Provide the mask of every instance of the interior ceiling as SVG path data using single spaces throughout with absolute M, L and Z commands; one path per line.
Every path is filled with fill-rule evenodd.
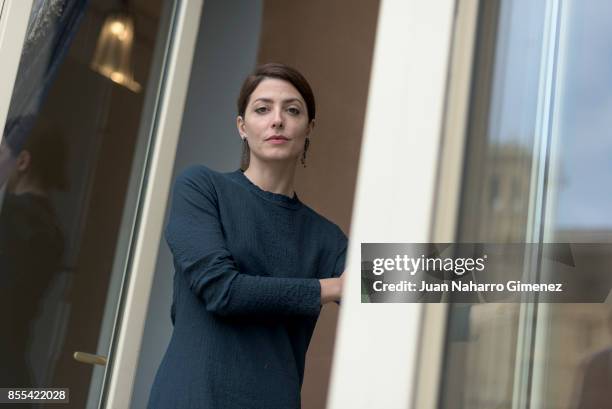
M 168 0 L 128 0 L 127 2 L 131 9 L 138 14 L 143 14 L 144 16 L 157 19 L 160 14 L 163 2 Z M 107 11 L 117 8 L 123 3 L 123 0 L 91 0 L 91 6 L 98 10 Z
M 160 14 L 161 10 L 162 4 L 164 0 L 132 0 L 128 3 L 133 7 L 139 12 L 141 12 L 146 15 L 152 17 L 158 18 Z

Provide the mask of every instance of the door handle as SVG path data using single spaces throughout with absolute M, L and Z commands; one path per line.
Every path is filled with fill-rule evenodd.
M 84 352 L 77 351 L 73 353 L 73 358 L 79 362 L 88 364 L 106 366 L 107 362 L 107 358 L 104 356 L 92 354 Z

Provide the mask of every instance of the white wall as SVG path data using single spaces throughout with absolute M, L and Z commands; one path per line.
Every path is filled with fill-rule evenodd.
M 236 0 L 229 2 L 221 0 L 205 0 L 181 132 L 174 169 L 174 176 L 190 164 L 201 163 L 217 170 L 225 171 L 238 170 L 241 150 L 241 142 L 235 127 L 236 108 L 235 103 L 243 78 L 255 67 L 259 40 L 262 5 L 261 0 Z M 166 243 L 162 242 L 160 246 L 153 285 L 144 333 L 144 341 L 139 359 L 131 405 L 132 409 L 145 408 L 148 400 L 149 392 L 157 370 L 167 346 L 172 332 L 170 313 L 173 273 L 172 258 Z

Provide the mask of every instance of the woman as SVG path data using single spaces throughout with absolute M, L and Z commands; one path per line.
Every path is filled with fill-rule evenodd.
M 176 179 L 170 218 L 164 234 L 174 257 L 175 270 L 173 303 L 171 315 L 174 328 L 170 343 L 159 369 L 150 395 L 149 408 L 262 409 L 299 409 L 306 351 L 322 304 L 340 300 L 347 239 L 339 228 L 302 203 L 293 190 L 295 169 L 298 159 L 304 164 L 315 117 L 315 102 L 310 86 L 299 72 L 282 64 L 267 64 L 258 68 L 244 82 L 238 101 L 237 127 L 244 146 L 242 170 L 221 174 L 202 166 L 189 167 Z
M 43 297 L 54 277 L 63 270 L 64 238 L 57 215 L 50 198 L 53 191 L 65 191 L 68 187 L 65 172 L 65 147 L 62 136 L 49 128 L 30 130 L 34 122 L 34 117 L 21 117 L 8 120 L 0 147 L 0 186 L 5 189 L 0 211 L 0 320 L 3 332 L 0 341 L 0 386 L 5 387 L 46 387 L 37 382 L 35 374 L 45 373 L 45 362 L 29 359 L 31 343 L 34 339 L 33 325 L 41 312 Z M 35 406 L 24 404 L 23 409 Z

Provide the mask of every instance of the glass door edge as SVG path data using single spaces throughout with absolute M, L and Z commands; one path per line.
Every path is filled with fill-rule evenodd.
M 544 36 L 540 69 L 536 126 L 534 131 L 535 139 L 533 151 L 533 161 L 530 179 L 529 206 L 527 228 L 525 242 L 542 244 L 546 189 L 547 181 L 547 172 L 553 103 L 554 74 L 557 56 L 558 28 L 560 13 L 560 0 L 547 0 L 546 5 L 546 19 L 544 23 Z M 532 363 L 537 329 L 536 325 L 538 312 L 540 306 L 534 298 L 528 302 L 523 302 L 520 307 L 512 397 L 512 409 L 522 409 L 530 406 L 533 381 Z M 524 272 L 524 280 L 538 280 L 540 245 L 535 248 L 525 253 Z
M 463 176 L 464 154 L 469 113 L 471 84 L 480 0 L 456 0 L 452 33 L 448 79 L 442 130 L 439 164 L 437 177 L 435 207 L 432 223 L 432 242 L 447 243 L 455 242 L 461 196 L 461 181 Z M 448 303 L 444 302 L 424 305 L 418 363 L 414 407 L 421 409 L 434 409 L 438 406 L 444 360 L 446 331 L 449 309 Z
M 203 0 L 178 0 L 178 8 L 169 58 L 167 64 L 159 110 L 155 122 L 154 148 L 150 154 L 148 176 L 141 208 L 128 279 L 124 289 L 125 293 L 121 315 L 113 356 L 108 357 L 113 361 L 106 392 L 104 408 L 123 409 L 129 408 L 143 334 L 159 244 L 162 236 L 163 222 L 170 188 L 176 149 L 178 144 L 180 129 L 200 20 Z

